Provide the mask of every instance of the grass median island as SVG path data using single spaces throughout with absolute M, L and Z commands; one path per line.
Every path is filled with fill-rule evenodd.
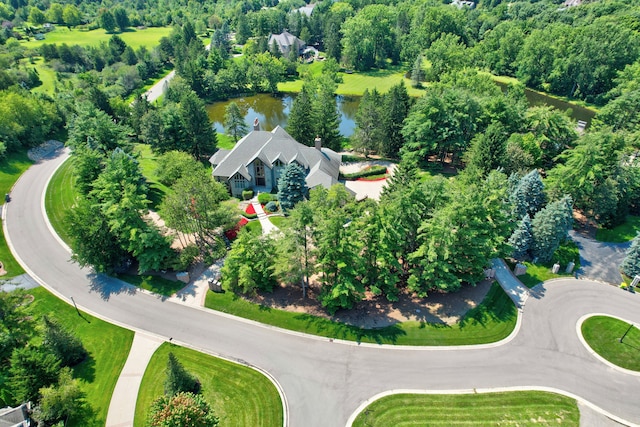
M 632 240 L 640 231 L 640 216 L 633 216 L 629 215 L 624 223 L 611 229 L 607 229 L 601 228 L 596 231 L 596 240 L 603 242 L 616 243 L 623 243 Z
M 383 328 L 365 329 L 337 322 L 322 317 L 270 308 L 249 302 L 228 291 L 221 294 L 210 292 L 206 295 L 205 307 L 290 330 L 331 338 L 370 343 L 427 346 L 443 346 L 480 344 L 496 342 L 507 337 L 514 329 L 517 317 L 517 311 L 513 303 L 496 282 L 494 283 L 481 305 L 468 312 L 466 316 L 457 324 L 453 326 L 414 321 L 405 322 Z
M 58 168 L 52 177 L 47 188 L 45 196 L 45 210 L 51 224 L 54 229 L 61 238 L 67 245 L 71 246 L 71 238 L 69 234 L 66 219 L 78 195 L 75 185 L 76 178 L 74 174 L 72 158 L 69 158 Z
M 411 426 L 455 426 L 459 425 L 470 426 L 509 425 L 527 426 L 552 425 L 579 426 L 579 411 L 575 400 L 558 394 L 538 391 L 517 391 L 515 392 L 447 395 L 443 394 L 400 394 L 387 396 L 373 402 L 358 415 L 353 424 L 354 427 Z
M 121 371 L 126 361 L 133 340 L 134 332 L 108 323 L 85 313 L 81 315 L 70 305 L 60 300 L 43 288 L 37 288 L 27 291 L 36 298 L 29 306 L 29 310 L 35 318 L 41 318 L 44 314 L 55 319 L 79 338 L 90 354 L 89 358 L 74 368 L 74 377 L 81 379 L 81 388 L 86 394 L 86 400 L 91 406 L 94 414 L 88 414 L 87 418 L 69 420 L 67 427 L 94 427 L 104 426 L 112 394 Z
M 640 371 L 640 331 L 636 326 L 629 328 L 630 324 L 621 320 L 606 316 L 592 316 L 585 320 L 581 327 L 581 331 L 584 338 L 590 347 L 599 355 L 610 362 L 623 368 L 635 371 Z M 621 344 L 620 340 L 628 329 L 628 332 Z
M 134 423 L 135 427 L 145 427 L 149 408 L 154 399 L 162 395 L 169 351 L 174 354 L 186 370 L 198 377 L 202 386 L 201 393 L 210 404 L 219 418 L 221 426 L 281 427 L 283 423 L 282 403 L 276 388 L 267 377 L 253 369 L 186 348 L 164 342 L 154 354 L 144 374 L 138 396 Z

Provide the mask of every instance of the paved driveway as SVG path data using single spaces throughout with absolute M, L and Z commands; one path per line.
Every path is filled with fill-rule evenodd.
M 580 260 L 581 266 L 577 273 L 579 278 L 587 278 L 608 283 L 615 285 L 619 285 L 622 281 L 622 277 L 619 269 L 620 265 L 624 259 L 626 250 L 630 247 L 631 242 L 621 243 L 614 243 L 600 242 L 590 238 L 585 237 L 574 231 L 570 231 L 571 238 L 575 241 L 579 248 L 580 252 Z
M 13 191 L 14 198 L 8 206 L 4 223 L 7 239 L 13 252 L 30 273 L 66 302 L 72 295 L 80 307 L 103 318 L 132 329 L 151 333 L 197 349 L 254 365 L 266 370 L 281 385 L 289 410 L 289 426 L 343 427 L 351 413 L 370 397 L 389 389 L 442 390 L 507 387 L 551 387 L 562 390 L 594 404 L 611 414 L 634 423 L 640 423 L 640 407 L 637 403 L 638 378 L 610 368 L 591 355 L 580 342 L 576 332 L 576 323 L 585 313 L 604 312 L 640 324 L 640 295 L 585 280 L 565 279 L 538 286 L 528 299 L 522 315 L 521 327 L 512 340 L 495 345 L 448 348 L 404 348 L 343 342 L 293 333 L 209 310 L 193 308 L 123 286 L 109 277 L 97 276 L 69 261 L 69 254 L 52 235 L 46 223 L 41 201 L 49 178 L 65 156 L 34 165 L 20 178 Z

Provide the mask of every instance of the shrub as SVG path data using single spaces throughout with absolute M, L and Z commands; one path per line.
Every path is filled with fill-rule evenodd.
M 276 212 L 278 209 L 277 203 L 273 201 L 269 201 L 265 206 L 265 210 L 269 212 Z
M 260 193 L 258 196 L 258 202 L 262 205 L 266 204 L 273 200 L 273 198 L 271 194 L 269 193 Z
M 173 269 L 177 271 L 184 271 L 188 269 L 193 263 L 200 252 L 197 246 L 192 244 L 185 247 L 179 254 L 174 262 Z
M 383 175 L 387 173 L 387 169 L 385 166 L 375 165 L 371 167 L 359 172 L 348 174 L 343 175 L 345 179 L 350 180 L 354 180 L 360 178 L 377 175 Z
M 253 197 L 254 193 L 252 189 L 242 190 L 242 196 L 243 200 L 249 200 Z

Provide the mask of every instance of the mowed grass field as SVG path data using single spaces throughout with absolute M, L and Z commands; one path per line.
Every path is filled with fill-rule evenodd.
M 640 371 L 640 330 L 635 326 L 630 328 L 629 324 L 621 320 L 605 316 L 594 316 L 585 320 L 581 327 L 582 334 L 589 346 L 602 357 L 612 363 L 623 368 L 635 371 Z M 619 340 L 624 336 L 622 342 Z M 628 331 L 627 336 L 623 335 Z
M 186 369 L 201 381 L 201 392 L 220 420 L 220 426 L 230 427 L 234 426 L 271 427 L 281 427 L 283 423 L 283 413 L 281 400 L 276 388 L 267 377 L 253 369 L 186 348 L 164 342 L 158 349 L 153 356 L 144 374 L 138 396 L 134 423 L 135 427 L 145 427 L 151 403 L 164 392 L 163 386 L 166 375 L 165 371 L 168 359 L 168 355 L 171 351 Z
M 68 158 L 57 170 L 50 181 L 45 196 L 45 210 L 50 221 L 54 229 L 66 244 L 71 246 L 71 239 L 66 222 L 67 216 L 73 206 L 78 195 L 75 185 L 75 176 L 73 170 L 73 158 Z
M 575 400 L 558 394 L 535 391 L 501 393 L 445 395 L 415 394 L 400 394 L 387 396 L 375 401 L 363 410 L 356 419 L 352 427 L 366 427 L 453 426 L 496 426 L 503 425 L 526 426 L 579 426 L 579 411 Z
M 425 93 L 424 89 L 412 88 L 410 79 L 405 78 L 406 69 L 399 65 L 395 66 L 390 66 L 385 69 L 376 69 L 371 71 L 358 73 L 339 73 L 343 80 L 338 86 L 336 93 L 339 95 L 346 95 L 361 96 L 367 88 L 370 91 L 375 88 L 381 93 L 385 93 L 389 91 L 391 87 L 397 85 L 403 80 L 410 96 L 419 97 Z M 284 82 L 278 84 L 278 90 L 281 92 L 300 92 L 304 80 L 301 78 Z M 316 76 L 322 72 L 322 62 L 315 62 L 311 64 L 300 65 L 299 72 L 301 75 L 308 74 Z
M 121 371 L 128 356 L 134 333 L 129 330 L 108 323 L 85 313 L 80 314 L 70 305 L 60 300 L 43 288 L 38 288 L 27 291 L 35 297 L 28 310 L 36 320 L 45 315 L 55 319 L 79 338 L 89 353 L 89 358 L 74 368 L 74 377 L 81 379 L 81 388 L 86 394 L 86 401 L 92 406 L 92 411 L 81 417 L 70 419 L 66 425 L 70 427 L 95 427 L 104 426 L 112 394 Z
M 68 29 L 63 26 L 56 26 L 55 30 L 45 34 L 45 40 L 37 40 L 33 39 L 29 41 L 23 42 L 24 46 L 31 49 L 36 49 L 43 44 L 60 44 L 64 43 L 71 45 L 92 46 L 97 45 L 101 42 L 107 42 L 113 35 L 117 35 L 125 41 L 125 43 L 135 50 L 142 46 L 150 48 L 158 44 L 161 38 L 170 34 L 173 28 L 169 27 L 151 27 L 144 29 L 128 29 L 124 32 L 120 33 L 108 33 L 103 29 L 98 29 L 89 31 L 77 29 Z
M 607 229 L 601 228 L 596 231 L 596 240 L 603 242 L 622 243 L 634 239 L 640 230 L 640 216 L 635 216 L 629 215 L 624 223 L 611 229 Z

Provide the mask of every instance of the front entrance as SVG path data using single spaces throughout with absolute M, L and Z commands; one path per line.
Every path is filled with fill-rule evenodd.
M 265 186 L 265 170 L 264 165 L 260 160 L 256 160 L 255 165 L 255 176 L 256 186 Z

